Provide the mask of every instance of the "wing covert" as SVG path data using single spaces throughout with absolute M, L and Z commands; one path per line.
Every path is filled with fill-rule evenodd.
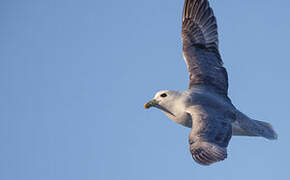
M 227 147 L 232 135 L 232 129 L 230 121 L 226 115 L 221 113 L 213 108 L 207 107 L 200 105 L 196 105 L 192 107 L 188 113 L 190 113 L 192 117 L 192 129 L 189 137 L 190 151 L 194 160 L 198 163 L 202 165 L 209 165 L 216 162 L 224 160 L 227 156 Z
M 182 27 L 183 53 L 189 72 L 190 82 L 189 89 L 196 85 L 205 85 L 215 90 L 217 93 L 227 95 L 228 85 L 228 78 L 226 70 L 223 66 L 223 64 L 218 48 L 218 36 L 216 19 L 214 15 L 212 10 L 209 5 L 208 0 L 185 0 L 183 12 Z

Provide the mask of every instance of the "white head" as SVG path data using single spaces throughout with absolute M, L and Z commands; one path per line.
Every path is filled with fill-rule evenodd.
M 167 90 L 164 90 L 157 92 L 153 99 L 144 105 L 145 108 L 147 109 L 151 107 L 155 107 L 171 115 L 176 116 L 177 111 L 183 110 L 185 107 L 185 102 L 187 99 L 187 95 L 186 97 L 185 92 L 173 91 Z

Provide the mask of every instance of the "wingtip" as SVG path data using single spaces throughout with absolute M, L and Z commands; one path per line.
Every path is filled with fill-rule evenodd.
M 198 148 L 195 147 L 197 146 L 191 146 L 191 148 L 190 150 L 192 154 L 193 159 L 199 164 L 206 166 L 208 166 L 212 164 L 223 160 L 227 158 L 227 152 L 226 148 L 221 147 L 217 145 L 205 142 L 203 142 L 199 144 Z

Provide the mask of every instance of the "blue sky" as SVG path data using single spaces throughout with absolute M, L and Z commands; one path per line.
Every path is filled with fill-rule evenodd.
M 253 118 L 272 123 L 279 135 L 279 141 L 268 141 L 261 138 L 233 137 L 228 148 L 229 155 L 227 160 L 208 167 L 200 166 L 192 160 L 188 145 L 188 137 L 190 130 L 174 123 L 156 109 L 144 110 L 143 105 L 160 89 L 185 90 L 188 86 L 188 74 L 181 52 L 181 14 L 184 0 L 171 1 L 159 0 L 136 1 L 130 0 L 117 1 L 71 0 L 53 0 L 47 1 L 25 0 L 1 0 L 0 5 L 0 132 L 0 180 L 95 180 L 202 179 L 233 179 L 237 180 L 252 179 L 284 179 L 289 170 L 289 107 L 290 78 L 289 65 L 290 19 L 289 10 L 290 2 L 285 0 L 265 1 L 211 0 L 210 3 L 218 20 L 220 40 L 220 51 L 229 75 L 229 95 L 236 107 Z

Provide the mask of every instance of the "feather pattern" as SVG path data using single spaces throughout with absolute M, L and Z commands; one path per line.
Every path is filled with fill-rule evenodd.
M 190 151 L 194 160 L 200 164 L 205 165 L 209 165 L 216 162 L 224 160 L 227 156 L 227 147 L 230 140 L 232 136 L 232 127 L 230 123 L 232 119 L 227 116 L 226 115 L 225 111 L 221 111 L 221 109 L 212 108 L 201 104 L 199 105 L 195 105 L 190 108 L 187 112 L 191 114 L 192 120 L 192 129 L 189 137 Z
M 218 48 L 218 36 L 216 20 L 212 10 L 209 5 L 208 0 L 186 0 L 184 6 L 182 24 L 183 53 L 187 66 L 188 66 L 190 82 L 189 89 L 196 85 L 205 85 L 209 88 L 213 89 L 220 94 L 227 95 L 228 87 L 228 76 L 226 70 L 223 66 L 223 64 Z

